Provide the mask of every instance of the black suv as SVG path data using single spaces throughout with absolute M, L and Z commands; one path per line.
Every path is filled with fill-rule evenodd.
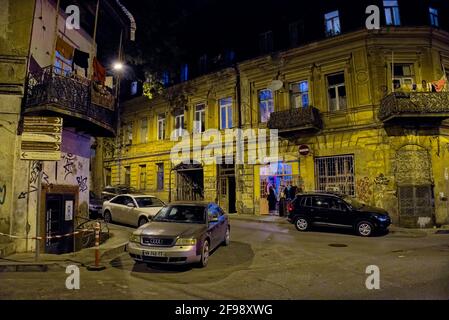
M 348 196 L 343 196 L 325 193 L 308 193 L 298 195 L 288 206 L 288 221 L 294 224 L 299 231 L 308 231 L 312 225 L 322 225 L 336 227 L 353 228 L 358 235 L 366 237 L 370 236 L 376 231 L 385 231 L 391 223 L 391 219 L 386 211 L 380 208 L 367 206 Z

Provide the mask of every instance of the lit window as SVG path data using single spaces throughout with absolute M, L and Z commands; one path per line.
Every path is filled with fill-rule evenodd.
M 342 110 L 346 109 L 346 94 L 344 74 L 342 73 L 327 76 L 328 86 L 329 110 L 331 112 Z
M 157 125 L 158 139 L 159 140 L 164 140 L 165 138 L 165 115 L 163 114 L 159 114 L 161 115 L 158 115 Z
M 394 90 L 397 90 L 402 89 L 407 91 L 412 89 L 413 85 L 415 82 L 414 78 L 413 65 L 411 64 L 394 64 L 393 71 L 393 84 Z
M 184 127 L 184 114 L 180 114 L 175 116 L 175 138 L 181 137 L 183 135 Z
M 302 82 L 295 83 L 290 85 L 290 90 L 291 106 L 294 108 L 301 108 L 308 107 L 309 105 L 309 90 L 308 81 L 300 81 Z
M 194 128 L 194 133 L 201 133 L 205 131 L 205 104 L 198 104 L 195 109 L 195 113 Z
M 181 69 L 181 82 L 189 81 L 188 80 L 188 65 L 186 64 L 184 64 Z
M 267 89 L 259 91 L 259 100 L 260 116 L 260 120 L 263 124 L 264 123 L 268 121 L 271 113 L 274 112 L 274 105 L 273 94 L 271 90 Z
M 232 128 L 232 98 L 225 98 L 219 100 L 220 114 L 220 129 L 225 129 Z
M 430 7 L 429 6 L 430 22 L 431 26 L 438 28 L 439 27 L 439 23 L 438 10 L 434 8 Z
M 56 51 L 54 67 L 54 73 L 65 76 L 69 76 L 72 72 L 72 60 L 67 59 L 58 52 L 60 51 Z
M 386 25 L 391 25 L 398 26 L 402 23 L 400 23 L 400 19 L 398 1 L 396 0 L 384 0 L 383 2 L 385 13 Z
M 341 33 L 340 22 L 339 15 L 339 11 L 337 10 L 325 14 L 325 25 L 326 35 L 329 36 L 333 36 L 337 35 Z

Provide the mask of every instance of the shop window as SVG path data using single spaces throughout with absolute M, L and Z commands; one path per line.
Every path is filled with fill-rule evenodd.
M 354 184 L 355 180 L 354 173 L 354 155 L 345 155 L 343 156 L 319 157 L 315 159 L 315 166 L 316 186 L 317 190 L 326 192 L 333 191 L 340 192 L 349 195 L 355 195 L 355 188 Z
M 273 94 L 272 90 L 267 89 L 259 91 L 259 100 L 260 120 L 263 124 L 264 123 L 268 121 L 272 112 L 274 112 L 274 103 Z

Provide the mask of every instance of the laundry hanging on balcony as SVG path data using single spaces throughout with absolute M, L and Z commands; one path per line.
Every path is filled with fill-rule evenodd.
M 62 56 L 68 60 L 72 60 L 74 53 L 74 47 L 73 47 L 68 43 L 60 37 L 58 35 L 56 45 L 56 51 L 58 51 Z
M 106 70 L 100 63 L 97 59 L 98 58 L 94 57 L 93 62 L 93 80 L 96 81 L 101 82 L 99 83 L 104 84 L 106 76 Z
M 86 72 L 87 70 L 89 65 L 88 60 L 89 62 L 89 53 L 87 53 L 77 49 L 76 48 L 74 52 L 73 63 L 75 64 L 79 67 L 85 69 Z
M 446 75 L 443 75 L 441 79 L 437 81 L 432 82 L 432 86 L 433 86 L 435 91 L 438 92 L 447 91 L 447 83 L 448 81 Z

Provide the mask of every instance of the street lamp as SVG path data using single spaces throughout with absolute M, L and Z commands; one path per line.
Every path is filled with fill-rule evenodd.
M 117 63 L 114 63 L 113 68 L 115 71 L 119 71 L 123 70 L 124 66 L 123 63 L 119 62 L 115 62 Z

